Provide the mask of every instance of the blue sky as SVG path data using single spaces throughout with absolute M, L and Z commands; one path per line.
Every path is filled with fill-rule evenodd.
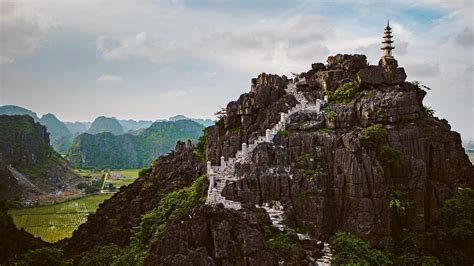
M 0 16 L 0 104 L 15 104 L 31 109 L 39 114 L 50 112 L 67 121 L 89 121 L 101 115 L 123 118 L 154 120 L 180 114 L 195 117 L 213 118 L 214 112 L 249 89 L 251 79 L 262 72 L 281 74 L 307 71 L 313 62 L 324 62 L 328 56 L 340 53 L 364 53 L 372 63 L 376 63 L 381 55 L 380 42 L 386 20 L 390 19 L 394 29 L 396 49 L 394 53 L 400 65 L 406 68 L 409 80 L 419 80 L 432 88 L 425 100 L 425 104 L 433 107 L 438 117 L 445 118 L 466 138 L 474 138 L 474 114 L 473 79 L 474 63 L 473 1 L 409 0 L 393 1 L 168 1 L 59 0 L 17 1 L 1 0 Z

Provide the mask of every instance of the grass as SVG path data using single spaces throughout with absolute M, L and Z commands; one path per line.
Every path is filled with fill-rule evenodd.
M 115 171 L 119 172 L 122 175 L 126 177 L 138 178 L 138 174 L 141 169 L 123 169 L 121 170 L 112 170 Z
M 108 184 L 112 184 L 116 187 L 119 188 L 122 186 L 126 186 L 134 182 L 137 178 L 129 177 L 124 177 L 126 178 L 112 179 L 107 179 L 106 182 L 106 187 Z
M 84 177 L 86 176 L 95 177 L 100 177 L 104 174 L 103 172 L 98 170 L 82 169 L 74 169 L 74 172 Z
M 101 203 L 112 196 L 113 194 L 106 193 L 108 194 L 98 194 L 51 205 L 28 208 L 16 209 L 9 210 L 9 215 L 12 217 L 15 224 L 18 228 L 22 228 L 26 231 L 42 239 L 47 242 L 56 242 L 65 238 L 71 237 L 73 232 L 78 226 L 86 221 L 89 214 L 95 212 L 99 205 Z

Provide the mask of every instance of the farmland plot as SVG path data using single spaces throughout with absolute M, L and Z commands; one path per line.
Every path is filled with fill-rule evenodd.
M 9 213 L 13 219 L 15 224 L 18 228 L 22 228 L 26 231 L 42 239 L 47 242 L 55 242 L 68 237 L 71 237 L 74 230 L 81 224 L 87 221 L 88 214 L 95 212 L 99 205 L 101 203 L 112 196 L 114 194 L 97 194 L 57 204 L 37 207 L 10 210 Z

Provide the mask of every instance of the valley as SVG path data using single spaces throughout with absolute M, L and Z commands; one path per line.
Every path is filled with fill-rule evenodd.
M 22 229 L 31 234 L 42 239 L 43 241 L 53 243 L 72 236 L 73 231 L 77 229 L 81 224 L 86 222 L 89 215 L 95 212 L 99 205 L 114 195 L 120 187 L 129 185 L 135 181 L 138 177 L 138 173 L 140 169 L 129 169 L 113 170 L 109 172 L 96 170 L 80 169 L 74 169 L 75 172 L 86 178 L 95 179 L 99 179 L 106 174 L 108 176 L 103 187 L 107 188 L 110 185 L 117 189 L 112 190 L 108 189 L 100 191 L 94 194 L 80 194 L 72 195 L 63 202 L 33 207 L 12 209 L 8 212 L 17 228 Z
M 72 236 L 72 232 L 77 229 L 79 225 L 87 221 L 89 214 L 94 213 L 100 204 L 111 197 L 114 193 L 104 193 L 85 196 L 75 199 L 71 199 L 61 203 L 36 207 L 13 209 L 8 212 L 12 218 L 17 228 L 22 229 L 41 239 L 46 242 L 56 242 L 65 238 Z

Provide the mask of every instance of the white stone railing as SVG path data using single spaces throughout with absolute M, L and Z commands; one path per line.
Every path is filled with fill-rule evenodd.
M 298 102 L 298 104 L 292 108 L 286 113 L 281 113 L 280 120 L 278 123 L 271 128 L 265 130 L 265 136 L 258 136 L 251 144 L 243 143 L 242 144 L 241 150 L 237 151 L 234 158 L 233 156 L 226 161 L 224 156 L 221 156 L 219 166 L 212 166 L 210 161 L 207 162 L 207 170 L 209 181 L 209 188 L 206 203 L 212 205 L 223 203 L 226 208 L 241 209 L 241 203 L 225 199 L 222 195 L 222 191 L 228 182 L 233 182 L 239 179 L 235 175 L 235 163 L 237 162 L 241 163 L 250 162 L 253 151 L 260 143 L 272 143 L 274 138 L 277 134 L 279 132 L 286 129 L 286 125 L 290 122 L 290 116 L 299 112 L 314 112 L 319 113 L 325 101 L 317 99 L 315 104 L 309 104 L 307 100 L 302 93 L 298 92 L 295 84 L 292 82 L 288 84 L 286 91 L 288 94 L 293 95 Z

